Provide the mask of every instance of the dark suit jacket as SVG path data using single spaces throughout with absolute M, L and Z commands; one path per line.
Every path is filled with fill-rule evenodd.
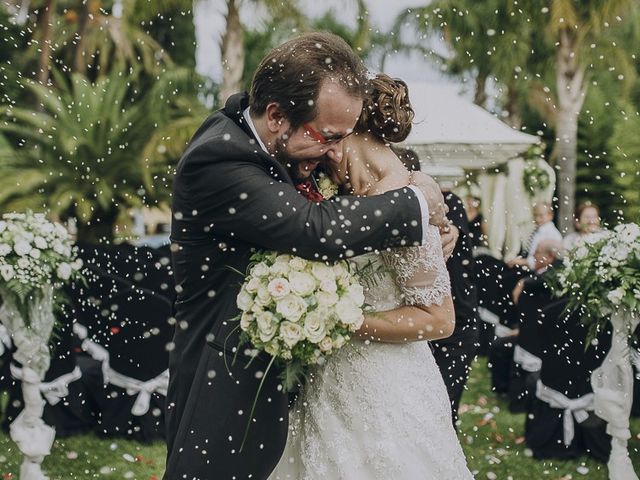
M 292 253 L 308 259 L 333 261 L 370 250 L 420 243 L 423 238 L 419 204 L 411 189 L 402 189 L 371 198 L 342 197 L 320 203 L 309 202 L 296 190 L 286 169 L 260 148 L 241 114 L 248 104 L 247 94 L 236 94 L 228 100 L 224 109 L 211 115 L 195 134 L 177 168 L 173 189 L 172 256 L 177 292 L 175 307 L 176 329 L 170 359 L 170 383 L 167 398 L 167 432 L 168 458 L 165 479 L 261 479 L 267 477 L 279 460 L 287 437 L 287 399 L 278 384 L 276 371 L 270 372 L 258 400 L 248 439 L 243 451 L 239 450 L 259 381 L 257 372 L 265 372 L 269 357 L 263 354 L 246 368 L 246 358 L 242 351 L 232 367 L 233 348 L 237 345 L 237 322 L 229 321 L 237 315 L 236 298 L 243 278 L 233 271 L 246 272 L 252 248 Z

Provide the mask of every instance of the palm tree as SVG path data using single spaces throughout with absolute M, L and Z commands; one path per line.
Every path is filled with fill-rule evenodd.
M 435 34 L 441 36 L 448 46 L 453 55 L 443 59 L 448 74 L 461 77 L 470 76 L 474 79 L 474 103 L 484 107 L 487 100 L 486 85 L 490 77 L 506 86 L 507 107 L 509 122 L 518 127 L 520 122 L 515 100 L 521 87 L 521 70 L 526 64 L 531 46 L 530 39 L 532 25 L 524 19 L 524 13 L 517 3 L 509 0 L 486 0 L 482 2 L 471 0 L 437 0 L 424 7 L 410 8 L 398 16 L 394 30 L 399 31 L 406 25 L 412 26 L 425 40 Z
M 223 76 L 219 92 L 218 101 L 220 105 L 224 105 L 228 97 L 241 89 L 245 58 L 244 43 L 244 30 L 240 18 L 240 9 L 244 3 L 251 3 L 255 9 L 262 8 L 266 10 L 269 17 L 283 20 L 292 20 L 303 28 L 305 24 L 304 16 L 297 7 L 297 0 L 226 0 L 227 10 L 225 17 L 226 26 L 220 43 L 223 72 Z
M 0 162 L 0 204 L 4 210 L 44 209 L 59 217 L 74 216 L 79 222 L 78 237 L 87 241 L 113 238 L 115 221 L 126 220 L 129 208 L 162 203 L 169 197 L 169 183 L 173 167 L 191 135 L 206 114 L 195 100 L 184 93 L 190 85 L 197 85 L 189 71 L 173 71 L 164 75 L 141 97 L 136 97 L 137 78 L 115 70 L 93 83 L 80 74 L 73 74 L 69 82 L 54 69 L 55 88 L 49 88 L 30 81 L 27 86 L 44 108 L 43 112 L 15 107 L 5 108 L 0 129 L 16 148 Z
M 576 183 L 578 118 L 585 99 L 591 74 L 597 68 L 612 67 L 627 74 L 627 79 L 634 73 L 633 67 L 622 49 L 611 46 L 610 41 L 616 26 L 620 26 L 624 14 L 640 7 L 638 0 L 584 0 L 580 2 L 569 0 L 553 0 L 548 2 L 549 6 L 544 25 L 549 40 L 555 47 L 555 98 L 551 97 L 555 112 L 554 121 L 556 136 L 553 155 L 558 171 L 559 222 L 562 231 L 568 231 L 572 226 Z

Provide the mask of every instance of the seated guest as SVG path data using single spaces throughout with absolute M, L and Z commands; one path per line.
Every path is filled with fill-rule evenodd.
M 533 217 L 536 227 L 531 236 L 527 245 L 524 245 L 527 254 L 519 256 L 507 263 L 509 267 L 520 266 L 528 267 L 531 270 L 535 270 L 535 261 L 534 257 L 538 244 L 544 240 L 552 240 L 562 243 L 562 235 L 553 223 L 553 210 L 550 204 L 543 202 L 537 202 L 533 208 Z
M 518 311 L 518 301 L 525 291 L 530 295 L 543 295 L 545 290 L 544 277 L 551 267 L 561 262 L 562 258 L 562 245 L 560 241 L 548 240 L 542 240 L 537 246 L 534 255 L 534 273 L 527 277 L 519 280 L 512 294 L 513 301 L 516 305 L 516 311 Z M 489 362 L 491 373 L 493 390 L 499 393 L 506 393 L 509 389 L 510 371 L 514 348 L 517 343 L 520 330 L 516 327 L 512 329 L 511 335 L 496 339 L 489 349 Z M 522 312 L 518 312 L 518 323 L 522 322 Z M 542 299 L 547 300 L 546 294 Z
M 481 202 L 479 198 L 470 195 L 465 198 L 465 208 L 469 225 L 469 235 L 472 247 L 474 250 L 482 247 L 488 248 L 488 227 L 481 211 Z
M 600 212 L 597 206 L 590 202 L 584 202 L 577 206 L 574 216 L 575 228 L 576 231 L 569 234 L 563 239 L 563 245 L 566 250 L 570 250 L 580 238 L 586 235 L 597 232 L 601 230 L 601 223 Z

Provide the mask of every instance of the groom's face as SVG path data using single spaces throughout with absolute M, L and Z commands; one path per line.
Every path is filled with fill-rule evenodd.
M 296 129 L 291 129 L 287 121 L 283 126 L 283 131 L 276 141 L 276 158 L 283 164 L 287 166 L 288 170 L 294 181 L 303 181 L 308 178 L 316 167 L 323 163 L 330 162 L 340 163 L 342 156 L 342 139 L 353 131 L 362 109 L 362 99 L 350 95 L 339 85 L 326 80 L 321 87 L 317 101 L 317 109 L 318 115 L 312 120 Z

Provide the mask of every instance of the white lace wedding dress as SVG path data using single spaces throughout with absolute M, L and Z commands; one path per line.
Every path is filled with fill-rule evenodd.
M 314 370 L 290 413 L 290 430 L 285 452 L 269 480 L 463 480 L 472 478 L 451 422 L 451 410 L 445 385 L 427 341 L 403 344 L 367 343 L 354 340 L 355 349 L 347 345 L 329 359 L 325 365 Z M 450 290 L 449 277 L 443 260 L 438 230 L 430 226 L 428 245 L 404 248 L 380 255 L 366 254 L 353 260 L 359 264 L 383 262 L 387 268 L 384 278 L 366 291 L 367 302 L 378 311 L 390 310 L 402 305 L 441 303 Z

